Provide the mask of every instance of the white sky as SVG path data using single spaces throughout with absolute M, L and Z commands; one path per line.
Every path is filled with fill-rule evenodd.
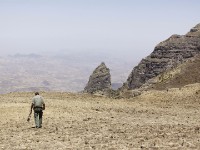
M 194 26 L 200 22 L 200 0 L 0 0 L 0 48 L 1 54 L 30 53 L 46 53 L 52 52 L 57 53 L 74 51 L 78 52 L 82 51 L 93 51 L 97 53 L 102 52 L 100 51 L 108 52 L 112 55 L 117 55 L 121 56 L 125 53 L 127 54 L 124 58 L 128 57 L 134 59 L 140 59 L 151 53 L 156 45 L 173 34 L 185 34 Z

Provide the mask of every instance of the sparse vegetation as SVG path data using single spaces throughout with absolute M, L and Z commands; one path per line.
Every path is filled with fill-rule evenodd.
M 200 98 L 199 92 L 200 88 L 200 84 L 195 84 L 179 89 L 171 89 L 168 91 L 148 91 L 137 97 L 126 99 L 114 99 L 85 94 L 59 93 L 41 93 L 45 100 L 47 106 L 44 112 L 43 129 L 30 128 L 34 126 L 33 117 L 30 123 L 26 122 L 29 111 L 30 104 L 33 93 L 13 93 L 0 95 L 0 125 L 1 129 L 0 134 L 0 145 L 1 149 L 110 149 L 161 149 L 199 149 L 200 128 L 199 124 L 200 120 L 199 116 Z
M 200 71 L 200 56 L 198 55 L 191 59 L 190 59 L 184 63 L 172 69 L 161 74 L 157 77 L 156 78 L 157 82 L 153 85 L 154 89 L 161 90 L 171 88 L 180 88 L 184 86 L 189 84 L 200 83 L 200 75 L 199 77 Z

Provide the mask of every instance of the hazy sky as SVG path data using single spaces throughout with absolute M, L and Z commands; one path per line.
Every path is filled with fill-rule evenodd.
M 97 53 L 101 51 L 106 51 L 114 55 L 120 55 L 125 52 L 130 56 L 134 58 L 140 58 L 144 57 L 152 52 L 154 47 L 160 42 L 164 40 L 173 34 L 185 34 L 194 26 L 200 22 L 200 0 L 0 0 L 0 48 L 1 54 L 18 53 L 35 53 L 46 52 L 77 51 L 93 51 Z

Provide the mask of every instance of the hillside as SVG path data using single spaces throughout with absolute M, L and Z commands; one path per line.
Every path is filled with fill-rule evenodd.
M 164 41 L 160 43 L 155 47 L 153 52 L 139 63 L 132 71 L 129 76 L 126 83 L 125 84 L 128 89 L 134 89 L 139 88 L 149 80 L 168 70 L 169 70 L 183 62 L 188 60 L 189 59 L 194 57 L 200 53 L 200 23 L 193 28 L 187 34 L 183 35 L 172 35 L 171 37 Z
M 180 88 L 184 86 L 189 84 L 200 83 L 200 57 L 199 55 L 195 57 L 191 59 L 190 59 L 184 63 L 183 63 L 172 69 L 168 71 L 163 73 L 156 78 L 156 83 L 152 85 L 153 88 L 159 90 L 161 90 L 171 88 Z
M 39 129 L 31 128 L 34 126 L 33 115 L 30 122 L 26 121 L 30 108 L 31 98 L 34 93 L 13 93 L 0 95 L 0 147 L 5 150 L 16 149 L 91 149 L 161 149 L 165 150 L 174 149 L 200 149 L 199 139 L 200 135 L 200 127 L 199 125 L 200 119 L 199 115 L 200 111 L 200 84 L 196 84 L 180 89 L 170 89 L 168 92 L 164 91 L 148 91 L 137 97 L 130 99 L 112 99 L 83 94 L 61 93 L 40 93 L 44 98 L 47 106 L 44 112 L 43 128 Z

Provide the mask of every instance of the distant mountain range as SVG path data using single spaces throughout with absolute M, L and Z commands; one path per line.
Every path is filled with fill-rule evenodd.
M 103 61 L 107 63 L 107 64 L 111 70 L 112 78 L 113 88 L 116 89 L 121 86 L 126 79 L 130 71 L 134 64 L 134 62 L 128 61 L 123 61 L 122 59 L 113 57 L 106 54 L 84 53 L 74 53 L 51 55 L 41 55 L 32 53 L 27 55 L 23 54 L 17 54 L 11 55 L 4 57 L 0 57 L 0 70 L 1 74 L 0 79 L 0 93 L 16 92 L 37 91 L 64 91 L 75 92 L 82 91 L 87 83 L 90 75 L 97 65 Z
M 101 62 L 105 62 L 107 67 L 110 68 L 112 88 L 116 89 L 122 86 L 121 90 L 134 90 L 145 86 L 145 84 L 150 84 L 155 78 L 160 77 L 156 82 L 162 82 L 162 84 L 155 84 L 151 86 L 160 89 L 171 87 L 180 87 L 174 84 L 183 85 L 196 82 L 200 82 L 199 78 L 195 76 L 191 78 L 192 80 L 187 80 L 191 76 L 185 75 L 176 75 L 175 79 L 168 81 L 169 85 L 165 85 L 162 81 L 166 81 L 163 77 L 170 73 L 173 69 L 182 64 L 200 55 L 200 24 L 198 24 L 190 30 L 186 35 L 173 35 L 166 40 L 158 44 L 150 55 L 140 61 L 140 62 L 137 66 L 133 59 L 126 59 L 112 56 L 107 53 L 97 53 L 93 52 L 85 53 L 87 52 L 77 53 L 62 53 L 54 55 L 40 55 L 32 53 L 27 55 L 21 54 L 16 54 L 5 57 L 0 57 L 0 70 L 1 74 L 0 79 L 0 93 L 35 91 L 64 91 L 75 92 L 82 91 L 86 85 L 92 72 Z M 198 65 L 194 64 L 194 68 L 190 65 L 185 67 L 185 68 L 198 70 Z M 186 71 L 181 71 L 181 73 L 187 72 L 187 74 L 193 73 L 198 75 L 198 71 L 190 70 L 190 72 Z M 130 74 L 129 72 L 133 66 L 135 66 Z M 192 62 L 199 62 L 198 60 Z

